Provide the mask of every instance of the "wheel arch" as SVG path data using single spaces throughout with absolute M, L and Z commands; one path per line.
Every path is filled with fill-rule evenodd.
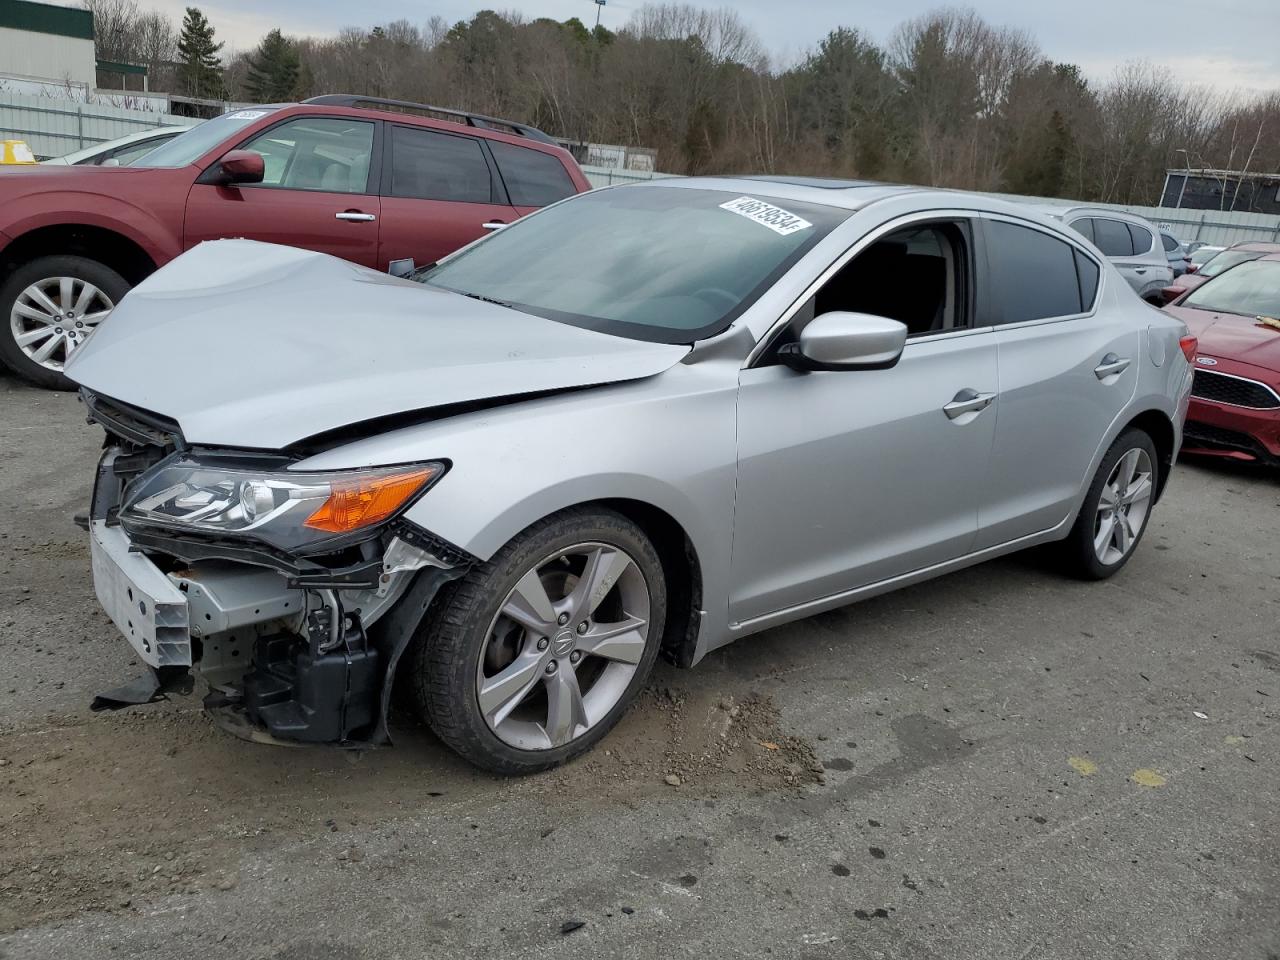
M 693 664 L 700 625 L 703 594 L 702 567 L 695 544 L 679 521 L 665 510 L 643 501 L 626 498 L 606 498 L 582 505 L 603 507 L 621 514 L 636 524 L 653 543 L 662 563 L 667 589 L 667 611 L 662 637 L 662 655 L 678 666 L 687 667 Z
M 1159 468 L 1155 495 L 1157 502 L 1167 483 L 1172 467 L 1176 451 L 1176 430 L 1170 417 L 1163 411 L 1152 408 L 1136 414 L 1117 432 L 1116 436 L 1120 436 L 1127 430 L 1133 428 L 1140 429 L 1150 437 L 1156 448 L 1159 462 Z
M 34 228 L 18 235 L 0 253 L 0 275 L 5 276 L 25 264 L 44 256 L 75 255 L 91 259 L 112 269 L 132 285 L 136 285 L 157 269 L 157 262 L 138 242 L 126 234 L 112 228 L 82 223 L 58 223 Z
M 667 587 L 667 611 L 662 633 L 662 656 L 681 667 L 691 666 L 697 660 L 697 642 L 701 631 L 704 588 L 704 571 L 698 548 L 685 526 L 671 512 L 646 500 L 628 496 L 601 496 L 596 498 L 568 502 L 542 513 L 511 532 L 502 542 L 507 542 L 526 530 L 548 519 L 568 512 L 602 508 L 618 513 L 637 525 L 653 544 L 661 562 Z

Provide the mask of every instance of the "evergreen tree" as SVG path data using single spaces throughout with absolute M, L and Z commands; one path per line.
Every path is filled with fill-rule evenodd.
M 214 43 L 214 29 L 199 8 L 187 7 L 178 41 L 178 80 L 182 92 L 189 96 L 210 99 L 223 99 L 225 91 L 221 64 L 218 55 L 223 46 L 222 42 Z
M 283 36 L 279 28 L 270 31 L 264 38 L 255 54 L 249 58 L 249 73 L 245 81 L 245 88 L 251 99 L 258 102 L 278 102 L 291 100 L 296 96 L 300 77 L 300 59 L 294 44 Z

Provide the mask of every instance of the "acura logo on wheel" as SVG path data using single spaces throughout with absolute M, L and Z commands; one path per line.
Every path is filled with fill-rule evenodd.
M 1215 366 L 1218 364 L 1218 360 L 1211 357 L 1197 357 L 1196 362 L 1203 365 L 1210 366 Z
M 557 634 L 552 643 L 552 652 L 557 657 L 563 657 L 572 652 L 576 645 L 576 638 L 573 632 L 568 630 L 564 630 Z

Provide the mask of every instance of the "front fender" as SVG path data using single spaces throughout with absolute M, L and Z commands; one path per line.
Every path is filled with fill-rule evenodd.
M 698 649 L 709 635 L 725 629 L 736 475 L 736 364 L 677 365 L 650 379 L 570 392 L 410 427 L 332 450 L 297 465 L 301 469 L 327 469 L 447 458 L 452 464 L 448 473 L 405 514 L 408 520 L 485 561 L 520 532 L 544 517 L 580 504 L 616 499 L 637 501 L 665 512 L 683 528 L 699 558 L 705 615 Z
M 171 216 L 165 219 L 126 200 L 97 193 L 68 190 L 51 190 L 22 196 L 4 203 L 5 219 L 3 233 L 9 238 L 16 239 L 33 230 L 54 226 L 88 226 L 109 230 L 124 236 L 138 245 L 159 267 L 182 252 L 182 218 L 180 205 L 175 219 Z

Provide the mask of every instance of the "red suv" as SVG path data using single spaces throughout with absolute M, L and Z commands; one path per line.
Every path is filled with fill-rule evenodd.
M 571 155 L 538 129 L 510 121 L 396 101 L 333 95 L 287 105 L 257 106 L 230 112 L 191 129 L 126 167 L 74 166 L 9 167 L 0 171 L 0 362 L 34 383 L 51 388 L 71 387 L 62 372 L 64 362 L 130 287 L 176 256 L 204 240 L 237 237 L 306 247 L 382 270 L 428 264 L 497 227 L 556 200 L 590 188 Z

